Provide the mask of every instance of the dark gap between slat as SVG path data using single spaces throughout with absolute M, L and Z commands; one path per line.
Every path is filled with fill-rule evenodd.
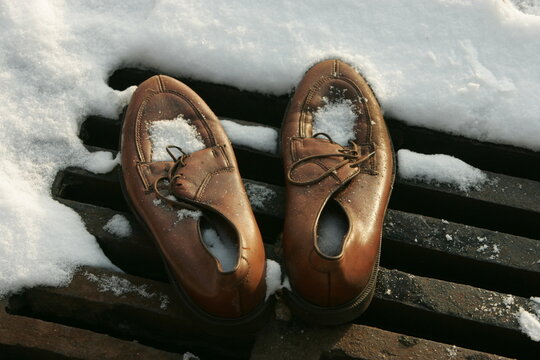
M 51 351 L 47 351 L 47 350 L 21 346 L 8 345 L 0 344 L 0 354 L 2 355 L 2 359 L 13 359 L 22 360 L 26 359 L 29 360 L 33 359 L 48 360 L 73 360 L 74 358 L 65 356 Z
M 536 239 L 539 239 L 538 225 L 540 221 L 540 214 L 523 210 L 486 202 L 417 186 L 396 182 L 390 201 L 389 208 L 433 217 L 473 226 Z
M 387 239 L 383 235 L 381 258 L 381 266 L 391 269 L 398 269 L 410 274 L 463 284 L 498 292 L 516 295 L 528 298 L 540 292 L 540 273 L 512 268 L 442 252 Z

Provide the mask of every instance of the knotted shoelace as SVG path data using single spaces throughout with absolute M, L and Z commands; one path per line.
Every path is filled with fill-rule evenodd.
M 178 201 L 176 198 L 172 199 L 170 195 L 174 196 L 173 187 L 176 186 L 182 186 L 182 183 L 174 184 L 174 182 L 177 178 L 181 178 L 183 176 L 180 174 L 175 174 L 178 168 L 184 167 L 186 165 L 185 161 L 190 155 L 185 153 L 179 146 L 171 145 L 167 145 L 166 150 L 170 157 L 173 159 L 174 163 L 170 168 L 167 175 L 156 179 L 154 183 L 154 189 L 158 197 L 162 200 L 166 202 L 171 205 L 181 206 L 190 210 L 198 211 L 200 209 L 196 207 L 189 203 L 182 201 Z M 166 181 L 167 181 L 169 189 L 169 195 L 162 194 L 159 187 L 160 183 Z M 183 155 L 176 157 L 173 153 L 170 149 L 176 149 Z
M 289 182 L 295 185 L 311 185 L 320 182 L 320 181 L 344 166 L 348 165 L 351 167 L 359 167 L 361 163 L 371 158 L 375 153 L 375 151 L 365 155 L 360 155 L 360 150 L 358 145 L 354 141 L 350 140 L 348 142 L 349 146 L 343 146 L 334 142 L 328 134 L 320 132 L 313 135 L 313 139 L 319 136 L 325 136 L 332 144 L 338 144 L 341 148 L 335 153 L 328 153 L 311 155 L 293 162 L 287 174 L 287 178 Z M 318 176 L 314 178 L 302 181 L 292 179 L 292 174 L 295 168 L 307 161 L 320 158 L 326 158 L 329 157 L 340 157 L 344 159 Z

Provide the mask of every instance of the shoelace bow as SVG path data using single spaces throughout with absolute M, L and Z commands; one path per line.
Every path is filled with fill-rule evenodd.
M 166 150 L 169 155 L 173 160 L 174 164 L 169 168 L 167 176 L 163 176 L 155 180 L 154 185 L 154 189 L 158 197 L 166 202 L 171 205 L 177 205 L 181 206 L 190 210 L 198 211 L 199 209 L 191 204 L 168 197 L 162 194 L 159 188 L 160 182 L 164 181 L 168 181 L 169 190 L 169 194 L 174 196 L 173 188 L 175 179 L 177 178 L 181 178 L 182 174 L 175 174 L 176 170 L 180 167 L 186 166 L 185 161 L 190 155 L 185 153 L 179 146 L 171 145 L 167 145 Z M 171 148 L 179 150 L 182 154 L 181 156 L 177 157 L 172 153 Z M 176 186 L 181 186 L 181 184 L 176 184 Z
M 362 163 L 372 157 L 376 153 L 374 151 L 361 157 L 359 146 L 354 141 L 350 140 L 348 141 L 349 145 L 348 147 L 343 146 L 334 142 L 328 134 L 320 132 L 313 135 L 314 138 L 321 135 L 327 138 L 332 144 L 337 144 L 342 148 L 336 153 L 328 153 L 311 155 L 293 162 L 287 174 L 288 181 L 295 185 L 310 185 L 315 184 L 344 166 L 348 165 L 351 167 L 358 167 Z M 321 158 L 325 158 L 327 157 L 342 157 L 343 160 L 334 166 L 328 169 L 320 175 L 312 179 L 302 181 L 294 180 L 292 177 L 292 173 L 296 167 L 305 162 L 314 159 Z

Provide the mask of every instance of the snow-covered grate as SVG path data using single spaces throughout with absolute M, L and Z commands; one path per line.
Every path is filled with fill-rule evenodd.
M 125 354 L 144 353 L 150 358 L 172 358 L 172 353 L 193 352 L 201 358 L 259 359 L 326 358 L 374 359 L 394 354 L 394 358 L 493 359 L 503 356 L 534 360 L 540 352 L 540 345 L 523 333 L 519 318 L 521 309 L 535 315 L 535 304 L 528 298 L 540 295 L 540 179 L 537 171 L 540 155 L 531 151 L 505 146 L 478 142 L 421 128 L 410 127 L 395 119 L 388 119 L 396 151 L 403 148 L 426 154 L 441 153 L 454 156 L 483 171 L 485 180 L 480 187 L 464 191 L 454 186 L 397 178 L 385 224 L 380 274 L 373 303 L 365 314 L 347 326 L 319 329 L 288 321 L 274 321 L 253 337 L 226 339 L 201 335 L 201 330 L 183 312 L 166 280 L 159 255 L 129 211 L 123 198 L 116 171 L 101 176 L 73 167 L 59 173 L 52 190 L 55 198 L 78 212 L 109 258 L 126 273 L 118 274 L 90 268 L 81 269 L 66 288 L 36 287 L 9 299 L 9 314 L 0 314 L 0 330 L 14 334 L 21 329 L 33 328 L 34 334 L 0 338 L 0 349 L 8 349 L 14 355 L 54 355 L 72 359 L 76 353 L 60 340 L 51 343 L 35 329 L 48 326 L 89 344 L 86 358 L 99 358 L 98 351 L 123 349 Z M 219 117 L 233 123 L 228 124 L 242 175 L 262 232 L 269 257 L 279 260 L 279 238 L 283 221 L 283 178 L 280 160 L 272 143 L 288 102 L 287 96 L 275 97 L 241 91 L 227 86 L 181 79 L 201 95 Z M 92 116 L 82 125 L 80 137 L 90 150 L 117 151 L 121 120 Z M 111 88 L 122 89 L 138 84 L 155 73 L 123 68 L 110 77 Z M 242 141 L 242 127 L 256 126 L 247 132 L 261 134 L 261 148 Z M 125 230 L 119 235 L 110 229 L 112 220 L 116 215 Z M 100 342 L 106 347 L 91 346 Z

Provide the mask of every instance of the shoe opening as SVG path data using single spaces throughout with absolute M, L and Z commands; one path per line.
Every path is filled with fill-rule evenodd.
M 339 255 L 342 251 L 345 237 L 349 229 L 349 221 L 345 212 L 338 202 L 332 199 L 330 199 L 323 209 L 317 225 L 317 246 L 322 254 L 329 257 L 334 257 Z
M 204 244 L 208 250 L 216 259 L 220 265 L 223 272 L 233 271 L 237 264 L 239 256 L 238 236 L 231 224 L 230 224 L 220 216 L 215 214 L 205 214 L 205 216 L 201 217 L 199 224 L 202 238 Z

